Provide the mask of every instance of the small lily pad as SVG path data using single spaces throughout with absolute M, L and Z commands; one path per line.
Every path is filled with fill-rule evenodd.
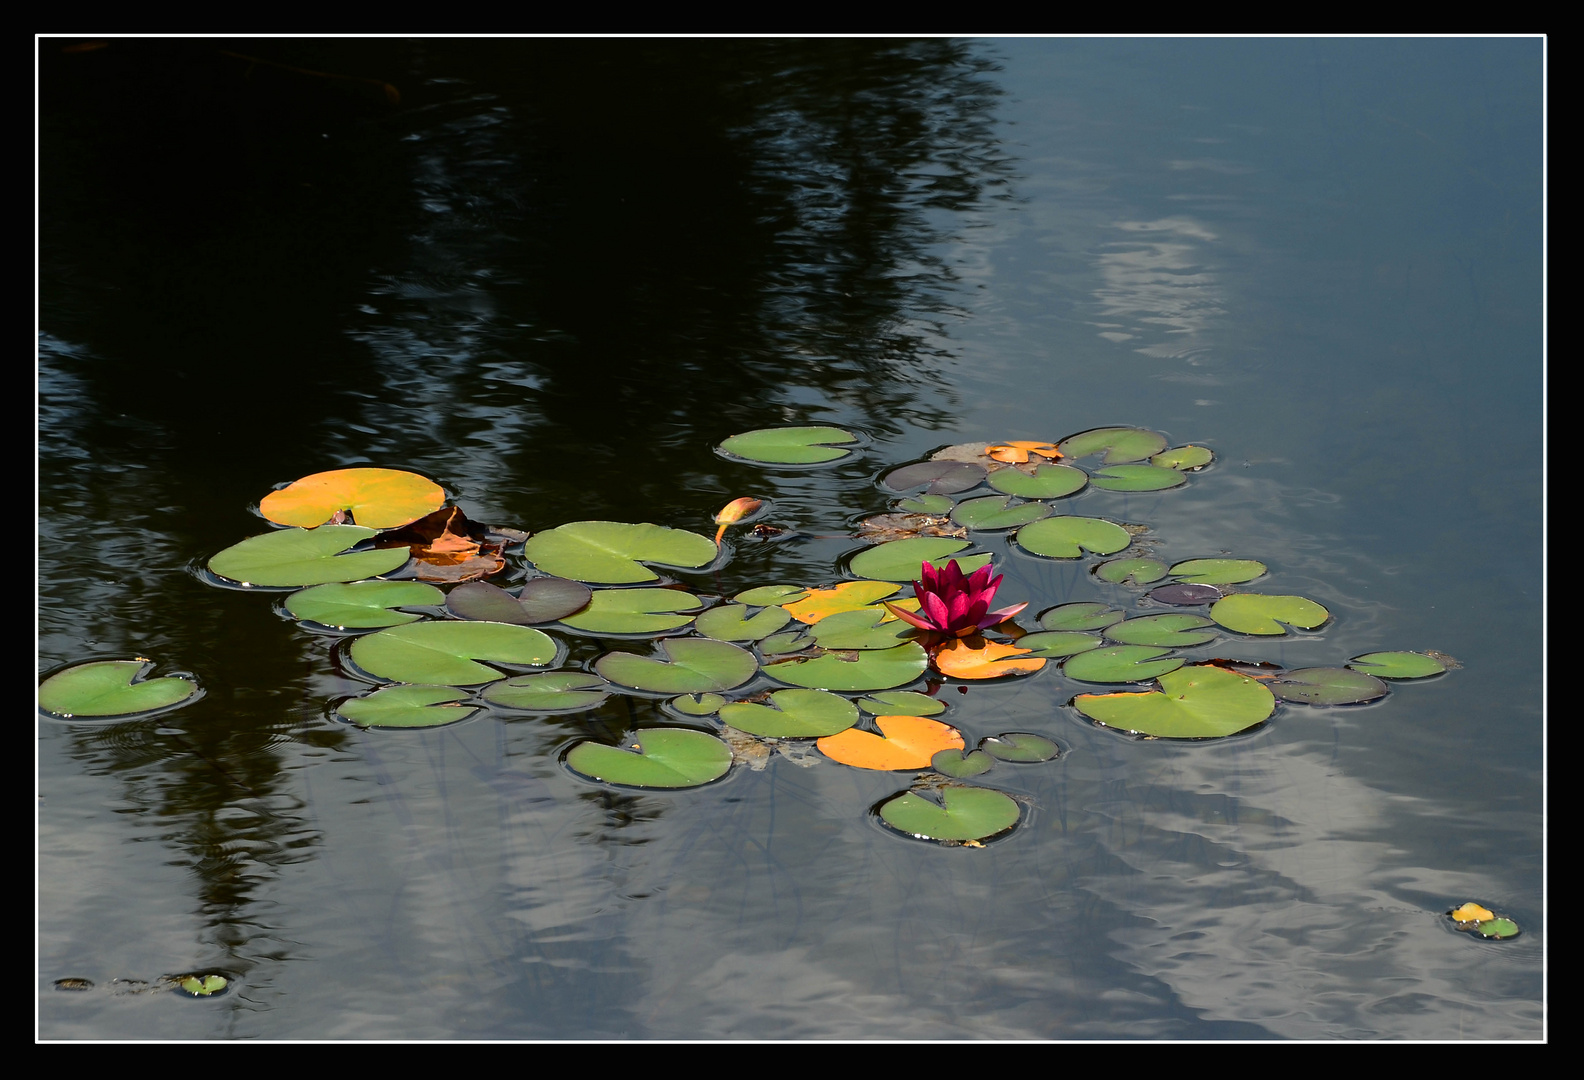
M 965 753 L 961 748 L 949 748 L 938 752 L 931 758 L 930 766 L 936 771 L 957 779 L 966 779 L 988 772 L 994 765 L 995 759 L 980 749 Z
M 761 464 L 814 464 L 832 461 L 846 457 L 852 452 L 851 445 L 859 442 L 855 435 L 837 428 L 825 426 L 806 426 L 758 429 L 725 439 L 718 449 L 733 457 Z
M 1123 619 L 1124 613 L 1099 602 L 1077 602 L 1065 604 L 1049 609 L 1040 615 L 1039 623 L 1043 629 L 1053 631 L 1096 631 L 1101 630 Z
M 1016 468 L 997 469 L 988 476 L 990 486 L 1000 492 L 1028 499 L 1057 499 L 1075 494 L 1089 484 L 1089 476 L 1082 470 L 1071 466 L 1058 464 L 1044 464 L 1037 467 L 1032 474 Z
M 833 735 L 853 726 L 858 720 L 858 709 L 852 702 L 835 694 L 817 690 L 795 689 L 778 691 L 770 695 L 771 706 L 746 702 L 735 702 L 724 705 L 720 712 L 722 722 L 749 734 L 765 738 L 817 738 Z
M 635 733 L 635 741 L 630 748 L 620 748 L 589 741 L 578 743 L 566 756 L 567 767 L 587 778 L 630 787 L 673 789 L 696 787 L 717 780 L 729 771 L 732 760 L 730 748 L 721 740 L 706 733 L 680 728 L 652 728 Z
M 727 641 L 756 641 L 774 634 L 791 621 L 792 615 L 782 607 L 766 607 L 751 615 L 750 608 L 742 604 L 726 604 L 707 610 L 696 617 L 695 629 L 706 637 Z
M 944 461 L 929 461 L 899 468 L 887 474 L 881 482 L 890 490 L 899 492 L 918 487 L 925 487 L 925 494 L 947 495 L 969 490 L 979 485 L 987 477 L 984 466 L 968 462 Z
M 1035 522 L 1019 530 L 1015 538 L 1017 545 L 1032 554 L 1053 558 L 1080 558 L 1086 550 L 1099 555 L 1113 554 L 1126 548 L 1132 541 L 1131 534 L 1119 525 L 1102 519 L 1070 516 L 1056 516 Z
M 1200 469 L 1211 463 L 1213 455 L 1209 449 L 1192 445 L 1186 445 L 1163 451 L 1150 458 L 1150 464 L 1161 467 L 1185 471 L 1192 471 Z
M 813 646 L 813 639 L 800 629 L 796 629 L 772 635 L 759 641 L 757 647 L 762 655 L 770 657 L 799 652 Z
M 1155 588 L 1148 593 L 1150 599 L 1160 603 L 1176 606 L 1196 606 L 1214 602 L 1222 598 L 1223 594 L 1221 590 L 1211 585 L 1174 583 Z
M 1060 747 L 1050 739 L 1035 734 L 1013 732 L 983 739 L 979 745 L 982 750 L 1001 761 L 1020 763 L 1032 763 L 1053 760 L 1060 755 Z
M 1110 683 L 1144 682 L 1180 668 L 1186 661 L 1180 657 L 1163 658 L 1169 649 L 1132 645 L 1120 645 L 1083 652 L 1070 657 L 1063 663 L 1063 672 L 1070 678 L 1085 682 Z
M 1159 580 L 1167 574 L 1167 566 L 1158 560 L 1150 558 L 1132 558 L 1112 560 L 1099 564 L 1094 571 L 1095 576 L 1108 583 L 1145 585 Z
M 895 508 L 900 512 L 934 515 L 948 515 L 955 505 L 952 499 L 946 495 L 938 494 L 925 494 L 900 500 L 895 504 Z
M 888 691 L 861 698 L 857 703 L 863 710 L 873 715 L 896 715 L 933 716 L 945 711 L 946 705 L 935 697 L 911 691 Z
M 193 997 L 210 997 L 224 992 L 229 984 L 225 977 L 215 974 L 185 976 L 175 982 L 180 992 Z
M 408 548 L 380 549 L 342 554 L 360 542 L 377 534 L 375 529 L 349 525 L 323 525 L 315 529 L 289 528 L 251 537 L 216 554 L 207 565 L 214 575 L 244 584 L 267 587 L 295 587 L 358 580 L 393 571 L 408 562 Z
M 552 666 L 560 656 L 556 642 L 541 631 L 529 627 L 499 623 L 446 621 L 414 623 L 385 630 L 355 640 L 350 650 L 353 663 L 372 676 L 394 682 L 448 686 L 470 686 L 504 679 L 506 673 L 475 661 L 486 660 L 517 665 Z
M 1106 727 L 1161 738 L 1201 739 L 1223 737 L 1241 732 L 1266 720 L 1275 709 L 1275 698 L 1260 681 L 1212 665 L 1195 665 L 1160 675 L 1160 690 L 1141 693 L 1086 694 L 1077 696 L 1072 703 L 1080 712 Z
M 1511 919 L 1499 917 L 1477 923 L 1474 929 L 1481 936 L 1488 939 L 1504 939 L 1517 936 L 1520 932 L 1518 925 Z
M 1127 464 L 1109 466 L 1095 472 L 1090 478 L 1091 485 L 1102 490 L 1129 492 L 1145 492 L 1165 490 L 1185 484 L 1187 479 L 1180 471 L 1149 464 Z
M 349 583 L 330 583 L 307 588 L 291 595 L 285 602 L 285 609 L 297 619 L 339 628 L 380 628 L 418 621 L 422 615 L 394 610 L 399 607 L 430 606 L 444 603 L 447 596 L 439 589 L 426 583 L 410 581 L 366 580 Z
M 606 680 L 590 673 L 571 671 L 559 671 L 518 676 L 489 685 L 481 695 L 486 702 L 506 708 L 543 713 L 567 713 L 585 711 L 596 707 L 607 699 L 612 688 Z
M 1013 828 L 1021 817 L 1021 811 L 1016 801 L 1003 793 L 989 788 L 950 786 L 941 790 L 941 806 L 914 792 L 904 793 L 880 805 L 879 815 L 886 824 L 907 835 L 928 840 L 958 842 L 976 842 L 985 840 Z
M 910 582 L 921 578 L 923 562 L 927 561 L 939 569 L 943 559 L 970 546 L 967 541 L 945 538 L 923 537 L 891 542 L 872 547 L 857 554 L 850 563 L 851 572 L 859 577 L 892 582 Z M 989 554 L 952 558 L 965 575 L 990 562 L 993 557 Z
M 1418 652 L 1380 652 L 1359 656 L 1348 662 L 1347 667 L 1384 679 L 1414 679 L 1440 674 L 1447 670 L 1447 666 L 1434 657 Z
M 454 704 L 467 697 L 465 693 L 448 686 L 422 685 L 397 685 L 382 687 L 367 695 L 348 699 L 336 707 L 336 712 L 358 726 L 366 728 L 429 728 L 443 726 L 466 720 L 478 711 L 476 707 Z
M 777 606 L 796 602 L 804 598 L 806 591 L 802 587 L 783 585 L 756 587 L 740 593 L 732 598 L 736 602 L 751 606 Z
M 908 642 L 890 649 L 833 652 L 807 659 L 791 659 L 765 664 L 763 673 L 780 682 L 800 687 L 845 692 L 869 691 L 891 689 L 912 682 L 924 673 L 929 659 L 925 651 L 917 642 Z
M 1017 639 L 1017 646 L 1029 650 L 1036 656 L 1054 659 L 1068 657 L 1100 647 L 1103 640 L 1097 635 L 1070 631 L 1033 632 Z
M 682 715 L 694 717 L 708 716 L 717 713 L 728 701 L 720 695 L 711 693 L 687 694 L 678 696 L 667 703 L 669 708 Z
M 173 676 L 151 679 L 141 677 L 155 666 L 144 660 L 90 662 L 69 667 L 50 676 L 38 687 L 38 706 L 45 712 L 61 718 L 101 718 L 130 716 L 158 711 L 195 700 L 199 687 L 192 679 Z
M 1388 687 L 1378 679 L 1368 674 L 1343 668 L 1305 668 L 1285 671 L 1275 678 L 1266 681 L 1266 685 L 1279 700 L 1312 705 L 1341 705 L 1362 703 L 1379 699 L 1388 693 Z
M 1000 495 L 964 501 L 956 506 L 951 520 L 973 530 L 1001 530 L 1019 527 L 1049 516 L 1052 512 L 1050 507 L 1040 502 L 1027 502 L 1015 503 L 1007 496 Z
M 1102 463 L 1108 465 L 1145 460 L 1165 449 L 1168 441 L 1159 433 L 1140 428 L 1115 427 L 1094 429 L 1069 437 L 1058 446 L 1064 458 L 1076 459 L 1102 452 L 1106 453 Z
M 1122 644 L 1174 648 L 1184 648 L 1206 643 L 1216 638 L 1216 633 L 1202 628 L 1215 625 L 1212 619 L 1185 613 L 1170 613 L 1129 619 L 1108 628 L 1104 631 L 1106 639 Z
M 1265 564 L 1252 560 L 1230 559 L 1194 559 L 1176 563 L 1168 571 L 1185 583 L 1207 585 L 1237 584 L 1254 580 L 1268 572 Z
M 1235 632 L 1254 635 L 1275 636 L 1286 634 L 1284 624 L 1312 630 L 1324 625 L 1331 616 L 1322 605 L 1301 596 L 1239 593 L 1221 599 L 1211 607 L 1209 614 L 1214 621 Z
M 642 563 L 688 568 L 702 567 L 715 560 L 719 552 L 712 540 L 697 534 L 647 523 L 637 524 L 603 521 L 583 521 L 563 525 L 531 537 L 524 546 L 524 558 L 546 574 L 594 584 L 632 584 L 656 580 L 658 576 Z
M 601 657 L 595 664 L 596 671 L 612 683 L 639 690 L 670 695 L 690 693 L 722 692 L 741 685 L 752 678 L 759 665 L 752 653 L 726 642 L 695 638 L 662 639 L 659 645 L 660 656 L 646 657 L 616 651 Z
M 589 634 L 656 634 L 682 627 L 693 621 L 694 616 L 686 613 L 696 611 L 702 607 L 702 602 L 695 596 L 675 589 L 652 588 L 648 589 L 606 589 L 596 590 L 587 606 L 582 610 L 561 620 L 564 626 Z

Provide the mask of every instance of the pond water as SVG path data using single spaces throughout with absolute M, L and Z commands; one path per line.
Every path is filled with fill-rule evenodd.
M 38 724 L 38 1034 L 44 1039 L 1037 1039 L 1537 1039 L 1544 1029 L 1542 406 L 1543 42 L 1523 40 L 435 41 L 119 41 L 85 52 L 41 41 L 38 667 L 139 655 L 202 680 L 202 701 L 148 720 Z M 880 473 L 960 441 L 1050 439 L 1117 423 L 1213 448 L 1217 461 L 1178 490 L 1149 494 L 1085 491 L 1066 510 L 1143 524 L 1163 560 L 1234 553 L 1334 614 L 1322 631 L 1278 639 L 1225 639 L 1192 655 L 1332 666 L 1371 650 L 1443 650 L 1465 666 L 1360 707 L 1284 707 L 1251 734 L 1210 742 L 1137 741 L 1087 723 L 1067 702 L 1088 687 L 1057 672 L 939 691 L 966 736 L 1038 731 L 1063 746 L 1057 762 L 996 768 L 985 782 L 1027 800 L 1021 826 L 983 849 L 941 847 L 888 832 L 868 812 L 910 777 L 777 758 L 696 790 L 648 793 L 580 780 L 559 761 L 568 743 L 671 722 L 650 699 L 614 696 L 596 712 L 549 718 L 495 712 L 428 732 L 363 731 L 328 715 L 330 700 L 362 691 L 321 635 L 276 613 L 282 596 L 212 588 L 194 569 L 264 525 L 253 509 L 272 486 L 321 470 L 373 463 L 435 476 L 472 519 L 538 531 L 585 518 L 658 523 L 711 534 L 714 511 L 741 494 L 769 499 L 778 538 L 735 531 L 730 562 L 682 580 L 707 593 L 836 580 L 857 517 L 887 509 Z M 752 428 L 816 422 L 862 432 L 862 454 L 824 469 L 761 469 L 716 455 L 721 439 Z M 1132 610 L 1141 591 L 1024 554 L 990 532 L 1005 603 L 1103 600 Z M 1514 918 L 1523 934 L 1501 942 L 1454 931 L 1442 913 L 1469 899 Z M 223 973 L 229 992 L 204 1000 L 160 990 L 161 978 Z M 561 634 L 581 664 L 611 645 Z

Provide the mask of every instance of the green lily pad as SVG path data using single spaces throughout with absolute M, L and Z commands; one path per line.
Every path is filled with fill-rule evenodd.
M 1072 436 L 1060 443 L 1058 449 L 1065 458 L 1077 459 L 1105 451 L 1103 463 L 1107 465 L 1144 460 L 1164 450 L 1167 444 L 1165 437 L 1155 432 L 1144 429 L 1124 427 L 1094 429 Z
M 858 577 L 895 582 L 910 582 L 921 578 L 923 562 L 928 561 L 938 568 L 945 557 L 970 546 L 968 541 L 938 537 L 920 537 L 889 542 L 866 549 L 854 557 L 850 564 L 851 572 Z M 957 564 L 964 574 L 968 574 L 991 561 L 992 555 L 984 554 L 950 559 Z
M 990 473 L 988 480 L 991 487 L 1003 493 L 1029 499 L 1057 499 L 1075 494 L 1088 484 L 1089 478 L 1083 470 L 1068 465 L 1056 464 L 1044 464 L 1036 467 L 1032 475 L 1017 468 L 1002 468 Z
M 710 716 L 716 713 L 728 702 L 721 695 L 710 693 L 680 695 L 667 703 L 671 709 L 682 715 L 694 717 Z
M 1130 492 L 1146 492 L 1170 489 L 1186 483 L 1186 477 L 1178 470 L 1147 464 L 1125 464 L 1110 466 L 1099 470 L 1091 476 L 1090 481 L 1093 486 L 1104 490 Z
M 629 584 L 656 580 L 658 576 L 641 563 L 654 563 L 672 567 L 695 568 L 707 565 L 717 557 L 718 550 L 712 540 L 694 533 L 650 524 L 632 524 L 604 521 L 581 521 L 536 534 L 525 543 L 524 558 L 547 574 L 596 584 Z
M 801 651 L 813 645 L 813 638 L 804 633 L 802 629 L 795 629 L 790 631 L 774 634 L 757 642 L 760 653 L 766 656 L 774 656 Z
M 740 593 L 732 598 L 736 602 L 751 606 L 776 606 L 799 601 L 807 595 L 807 590 L 796 586 L 774 585 L 750 589 Z
M 410 551 L 406 547 L 341 554 L 360 542 L 377 534 L 374 529 L 351 525 L 323 525 L 313 529 L 289 528 L 251 537 L 216 554 L 207 565 L 217 576 L 246 585 L 269 587 L 293 587 L 360 580 L 392 571 L 407 563 Z
M 1017 639 L 1017 647 L 1031 650 L 1035 656 L 1058 659 L 1071 656 L 1100 647 L 1102 643 L 1100 636 L 1072 631 L 1033 632 Z
M 1201 629 L 1215 625 L 1212 619 L 1190 614 L 1168 613 L 1130 619 L 1107 628 L 1104 633 L 1106 638 L 1119 644 L 1174 648 L 1184 648 L 1206 643 L 1216 638 L 1217 633 Z
M 1330 618 L 1329 612 L 1321 605 L 1302 596 L 1238 593 L 1219 600 L 1210 608 L 1209 615 L 1215 622 L 1238 633 L 1273 636 L 1286 634 L 1283 624 L 1313 630 L 1325 624 Z
M 1053 741 L 1037 734 L 1013 732 L 983 739 L 980 744 L 981 749 L 998 760 L 1017 763 L 1034 763 L 1052 760 L 1060 756 L 1060 747 Z
M 734 457 L 763 464 L 811 464 L 832 461 L 848 456 L 852 452 L 848 445 L 858 441 L 856 436 L 837 428 L 822 426 L 763 428 L 732 436 L 724 441 L 719 449 Z
M 612 683 L 633 689 L 670 695 L 726 691 L 741 685 L 753 677 L 759 665 L 753 654 L 735 645 L 710 639 L 678 638 L 661 640 L 657 657 L 645 657 L 616 651 L 601 657 L 595 664 L 596 671 Z
M 1166 566 L 1158 560 L 1150 558 L 1133 558 L 1107 561 L 1098 565 L 1094 570 L 1095 576 L 1111 584 L 1119 584 L 1130 583 L 1140 585 L 1150 584 L 1164 577 L 1167 572 Z
M 380 628 L 418 621 L 422 615 L 392 610 L 399 607 L 440 605 L 446 601 L 446 595 L 435 586 L 414 581 L 364 580 L 350 583 L 329 583 L 308 588 L 288 596 L 284 606 L 295 618 L 337 628 Z
M 1194 559 L 1176 563 L 1168 571 L 1185 583 L 1209 585 L 1236 584 L 1254 580 L 1267 572 L 1265 564 L 1252 560 L 1228 559 Z
M 848 692 L 890 689 L 912 682 L 923 674 L 929 662 L 925 650 L 917 642 L 909 642 L 890 649 L 827 653 L 810 659 L 791 659 L 765 664 L 763 673 L 778 681 L 800 687 Z
M 857 724 L 859 711 L 851 701 L 837 695 L 818 690 L 796 689 L 779 691 L 769 695 L 774 707 L 746 702 L 735 702 L 724 705 L 720 711 L 722 722 L 749 734 L 767 738 L 819 738 L 835 734 Z
M 454 705 L 468 695 L 448 686 L 423 685 L 397 685 L 380 688 L 365 696 L 348 699 L 336 707 L 336 712 L 358 726 L 368 728 L 429 728 L 443 726 L 466 720 L 478 711 L 475 706 Z
M 1141 693 L 1086 694 L 1077 696 L 1072 703 L 1080 712 L 1107 727 L 1162 738 L 1201 739 L 1223 737 L 1241 732 L 1266 720 L 1275 709 L 1275 698 L 1260 681 L 1212 665 L 1195 665 L 1159 676 L 1161 690 Z
M 1094 602 L 1078 602 L 1065 604 L 1049 609 L 1040 615 L 1039 623 L 1043 629 L 1053 631 L 1094 631 L 1101 630 L 1123 619 L 1124 613 L 1105 604 Z
M 675 589 L 652 588 L 648 589 L 609 589 L 595 590 L 589 603 L 582 611 L 561 619 L 563 625 L 590 634 L 655 634 L 684 626 L 693 621 L 694 615 L 680 613 L 696 611 L 703 606 L 698 597 Z
M 929 840 L 961 842 L 984 840 L 1010 829 L 1017 824 L 1021 814 L 1018 804 L 1004 793 L 987 788 L 952 786 L 941 790 L 942 806 L 909 791 L 881 804 L 879 815 L 886 824 L 908 835 Z
M 1441 674 L 1447 670 L 1447 666 L 1435 658 L 1419 652 L 1379 652 L 1359 656 L 1348 662 L 1347 667 L 1384 679 L 1409 679 Z
M 861 709 L 875 716 L 890 715 L 901 715 L 927 717 L 946 711 L 946 705 L 935 697 L 911 691 L 888 691 L 861 698 L 857 703 Z
M 828 650 L 872 650 L 893 648 L 908 640 L 914 628 L 910 624 L 894 618 L 884 622 L 889 613 L 883 607 L 868 607 L 827 615 L 807 631 L 819 646 Z
M 1387 685 L 1371 675 L 1345 668 L 1305 668 L 1285 671 L 1275 678 L 1266 681 L 1266 685 L 1279 700 L 1314 705 L 1338 705 L 1362 703 L 1379 699 L 1388 693 Z
M 718 779 L 729 771 L 732 759 L 730 748 L 721 740 L 705 733 L 682 728 L 655 728 L 637 731 L 635 745 L 627 749 L 586 741 L 573 747 L 566 757 L 567 767 L 587 778 L 631 787 L 676 789 L 700 786 Z
M 1119 645 L 1080 653 L 1070 657 L 1063 663 L 1063 671 L 1068 677 L 1081 681 L 1103 683 L 1122 683 L 1147 681 L 1179 668 L 1186 662 L 1182 657 L 1161 658 L 1170 650 L 1145 646 Z
M 50 676 L 39 687 L 37 700 L 39 709 L 61 718 L 90 717 L 96 718 L 128 716 L 158 711 L 195 699 L 200 687 L 191 679 L 173 676 L 151 679 L 141 678 L 154 664 L 143 660 L 97 661 L 69 667 Z
M 1191 445 L 1186 445 L 1164 451 L 1150 458 L 1150 463 L 1156 466 L 1184 471 L 1193 471 L 1208 465 L 1213 459 L 1213 453 L 1207 448 Z
M 750 608 L 743 604 L 727 604 L 706 611 L 697 616 L 694 628 L 706 637 L 727 641 L 756 641 L 774 634 L 791 621 L 792 616 L 782 606 L 766 607 L 754 614 L 748 614 Z
M 1000 530 L 1018 527 L 1049 516 L 1053 510 L 1042 502 L 1013 503 L 1009 497 L 1000 495 L 969 500 L 958 504 L 952 514 L 953 521 L 970 529 L 979 530 Z
M 949 514 L 955 505 L 949 496 L 941 494 L 924 494 L 900 500 L 895 505 L 896 510 L 903 512 L 937 515 Z
M 568 713 L 588 710 L 596 707 L 607 699 L 611 691 L 610 684 L 598 676 L 586 672 L 559 671 L 518 676 L 489 685 L 481 695 L 485 701 L 501 707 L 541 713 Z
M 931 758 L 931 768 L 945 775 L 958 779 L 967 779 L 988 771 L 994 766 L 995 761 L 990 755 L 980 750 L 965 753 L 961 748 L 949 748 L 938 752 Z
M 181 992 L 194 997 L 208 997 L 223 993 L 229 984 L 225 977 L 214 974 L 184 976 L 177 981 L 177 987 Z
M 1016 543 L 1029 553 L 1052 558 L 1080 558 L 1085 550 L 1101 555 L 1110 555 L 1122 550 L 1131 543 L 1132 536 L 1119 525 L 1102 519 L 1070 516 L 1056 516 L 1037 521 L 1019 530 L 1015 537 Z
M 555 641 L 538 629 L 502 623 L 445 621 L 416 623 L 384 630 L 355 640 L 350 649 L 352 662 L 370 675 L 393 682 L 455 686 L 477 685 L 505 678 L 505 673 L 475 661 L 486 660 L 517 665 L 550 666 L 558 660 L 559 650 Z
M 1520 931 L 1518 926 L 1513 920 L 1502 917 L 1477 922 L 1473 929 L 1483 937 L 1489 939 L 1504 939 L 1513 937 L 1518 935 Z

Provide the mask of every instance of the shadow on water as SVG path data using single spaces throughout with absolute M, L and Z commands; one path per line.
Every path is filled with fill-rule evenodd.
M 116 775 L 124 792 L 110 813 L 173 852 L 203 931 L 199 960 L 250 982 L 231 1007 L 270 1010 L 270 966 L 304 951 L 261 899 L 306 858 L 332 861 L 348 913 L 368 910 L 358 855 L 326 847 L 327 827 L 307 792 L 311 770 L 329 763 L 397 777 L 424 757 L 409 740 L 392 766 L 353 734 L 324 723 L 322 701 L 353 689 L 325 673 L 326 643 L 281 622 L 260 598 L 208 589 L 186 570 L 260 526 L 246 511 L 276 482 L 361 461 L 406 466 L 435 475 L 486 518 L 537 529 L 584 517 L 697 524 L 746 484 L 772 488 L 786 517 L 833 533 L 872 500 L 865 468 L 772 478 L 716 458 L 710 447 L 734 431 L 789 421 L 851 424 L 871 435 L 947 423 L 955 397 L 941 376 L 955 275 L 939 251 L 989 200 L 1007 197 L 1009 170 L 991 134 L 992 65 L 977 47 L 953 42 L 120 41 L 86 52 L 40 42 L 41 319 L 40 412 L 41 666 L 101 655 L 146 655 L 201 674 L 206 700 L 158 723 L 69 728 L 70 754 L 88 776 Z M 572 970 L 549 956 L 531 995 L 550 1031 L 609 1033 Z M 595 851 L 651 821 L 659 801 L 588 791 Z M 423 859 L 445 858 L 414 821 L 386 884 L 426 880 Z M 784 548 L 746 554 L 736 574 L 830 565 Z M 498 782 L 524 750 L 504 737 L 472 767 Z M 547 827 L 518 788 L 519 832 Z M 410 929 L 391 923 L 380 939 L 396 955 Z M 436 755 L 456 739 L 447 733 L 424 745 Z M 594 872 L 575 867 L 569 897 Z

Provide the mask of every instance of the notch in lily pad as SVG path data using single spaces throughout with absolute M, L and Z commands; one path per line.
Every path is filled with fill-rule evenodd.
M 792 689 L 770 693 L 767 704 L 736 702 L 725 704 L 720 710 L 721 721 L 737 729 L 761 738 L 818 738 L 834 735 L 855 725 L 859 716 L 857 707 L 846 698 L 825 691 L 805 689 Z
M 1125 427 L 1095 428 L 1069 437 L 1061 442 L 1059 449 L 1064 458 L 1077 459 L 1104 452 L 1103 464 L 1108 466 L 1145 460 L 1166 449 L 1167 441 L 1163 435 L 1146 429 Z
M 172 980 L 177 991 L 189 997 L 212 997 L 225 993 L 230 983 L 224 976 L 211 973 L 182 976 Z
M 453 588 L 445 597 L 446 609 L 458 619 L 530 625 L 556 622 L 587 607 L 592 597 L 592 590 L 583 583 L 556 577 L 538 577 L 525 582 L 518 596 L 487 582 L 469 582 Z
M 419 614 L 397 610 L 404 607 L 437 606 L 447 602 L 447 596 L 435 586 L 416 581 L 363 580 L 349 583 L 329 583 L 308 588 L 292 594 L 284 603 L 285 610 L 296 619 L 338 629 L 376 629 L 415 622 L 423 617 Z
M 475 706 L 458 704 L 468 695 L 449 686 L 425 685 L 395 685 L 382 687 L 367 695 L 346 699 L 334 708 L 337 713 L 359 727 L 419 729 L 445 726 L 466 720 L 478 711 Z
M 718 549 L 709 538 L 690 532 L 647 523 L 635 524 L 604 521 L 582 521 L 560 526 L 532 536 L 524 545 L 524 558 L 546 574 L 592 584 L 630 584 L 654 581 L 659 577 L 645 563 L 690 569 L 702 568 L 717 559 Z
M 1081 558 L 1086 551 L 1099 555 L 1109 555 L 1124 550 L 1132 542 L 1132 535 L 1120 525 L 1103 519 L 1071 516 L 1046 517 L 1020 529 L 1015 536 L 1016 544 L 1029 553 L 1043 557 L 1072 559 Z
M 1101 725 L 1123 732 L 1157 738 L 1186 739 L 1220 738 L 1243 732 L 1264 722 L 1275 710 L 1275 699 L 1269 689 L 1256 679 L 1212 665 L 1194 665 L 1159 676 L 1160 689 L 1138 693 L 1086 694 L 1076 696 L 1072 704 L 1083 714 Z
M 1237 593 L 1215 602 L 1209 612 L 1210 618 L 1225 628 L 1240 633 L 1264 636 L 1278 636 L 1286 634 L 1286 625 L 1314 631 L 1329 621 L 1330 615 L 1325 607 L 1302 596 Z
M 1443 654 L 1414 652 L 1378 652 L 1355 657 L 1347 663 L 1346 667 L 1382 679 L 1409 679 L 1422 678 L 1442 674 L 1457 663 Z
M 607 699 L 613 688 L 604 678 L 587 672 L 558 671 L 517 676 L 490 684 L 481 695 L 490 704 L 510 709 L 541 713 L 570 713 L 590 710 L 597 707 Z
M 1476 933 L 1485 938 L 1498 940 L 1512 938 L 1521 932 L 1514 920 L 1497 914 L 1474 902 L 1467 902 L 1459 907 L 1446 913 L 1456 929 Z
M 1277 698 L 1286 702 L 1323 706 L 1360 704 L 1380 699 L 1388 693 L 1387 685 L 1375 676 L 1345 668 L 1304 668 L 1283 671 L 1274 678 L 1267 680 L 1266 684 Z
M 622 652 L 614 652 L 601 657 L 594 666 L 598 674 L 616 685 L 642 691 L 667 695 L 717 693 L 735 688 L 747 682 L 758 670 L 758 662 L 752 653 L 724 641 L 691 637 L 661 639 L 657 655 L 648 657 Z
M 759 464 L 788 465 L 821 464 L 851 456 L 859 441 L 856 435 L 838 428 L 825 426 L 793 427 L 758 429 L 732 436 L 723 441 L 718 450 L 730 457 Z
M 66 667 L 53 673 L 39 685 L 38 706 L 45 713 L 61 719 L 122 719 L 152 714 L 190 704 L 202 695 L 197 681 L 189 675 L 173 675 L 150 679 L 144 677 L 155 667 L 152 661 L 141 659 L 96 661 Z
M 406 548 L 351 551 L 354 546 L 376 535 L 376 529 L 351 525 L 323 525 L 314 529 L 290 528 L 251 537 L 216 554 L 209 560 L 208 569 L 218 577 L 249 587 L 296 587 L 355 581 L 394 571 L 406 564 L 410 556 Z
M 446 686 L 473 686 L 506 678 L 506 673 L 479 661 L 552 668 L 559 660 L 562 652 L 553 638 L 531 627 L 500 623 L 441 621 L 414 623 L 385 630 L 354 640 L 350 652 L 352 663 L 371 676 L 393 682 Z
M 408 524 L 439 510 L 444 504 L 444 489 L 427 478 L 411 472 L 379 468 L 351 468 L 311 474 L 263 497 L 258 508 L 265 518 L 277 524 L 312 529 L 328 523 L 361 525 L 376 530 L 394 529 Z

